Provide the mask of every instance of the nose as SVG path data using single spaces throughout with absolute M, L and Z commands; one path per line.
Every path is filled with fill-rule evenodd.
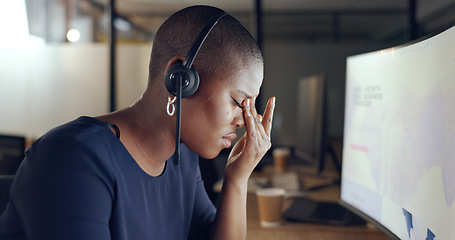
M 238 110 L 237 110 L 233 120 L 233 125 L 235 125 L 236 129 L 242 128 L 245 124 L 243 115 L 243 111 L 244 110 L 240 109 Z

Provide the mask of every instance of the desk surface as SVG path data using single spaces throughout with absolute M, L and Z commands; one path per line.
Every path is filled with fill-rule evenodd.
M 290 222 L 283 219 L 281 226 L 275 227 L 262 227 L 260 224 L 256 196 L 249 192 L 247 200 L 247 222 L 248 226 L 247 237 L 248 240 L 269 240 L 267 239 L 280 240 L 304 240 L 308 239 L 315 240 L 321 239 L 326 240 L 334 239 L 339 240 L 354 240 L 358 239 L 367 240 L 383 240 L 390 239 L 381 232 L 372 226 L 335 226 L 320 224 L 316 224 L 297 222 Z M 338 202 L 340 192 L 339 185 L 333 185 L 329 187 L 310 192 L 307 196 L 316 200 Z M 305 170 L 293 167 L 293 170 L 299 171 L 303 177 L 305 188 L 321 184 L 324 180 L 319 177 L 315 177 L 312 173 Z M 282 210 L 284 210 L 292 204 L 292 199 L 286 199 Z M 262 175 L 270 174 L 273 169 L 264 169 L 262 173 L 255 173 Z M 332 173 L 328 173 L 329 177 L 332 174 Z

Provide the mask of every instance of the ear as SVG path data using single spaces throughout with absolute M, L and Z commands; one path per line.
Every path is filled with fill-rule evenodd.
M 169 60 L 164 77 L 164 82 L 167 89 L 171 94 L 176 95 L 176 90 L 177 79 L 182 79 L 181 97 L 184 98 L 189 97 L 194 94 L 197 90 L 200 82 L 198 74 L 194 67 L 188 68 L 183 65 L 184 58 L 180 56 L 175 56 Z
M 173 57 L 168 61 L 168 62 L 166 67 L 163 73 L 163 75 L 164 77 L 166 73 L 171 66 L 175 63 L 179 61 L 183 62 L 185 59 L 185 57 L 177 55 Z

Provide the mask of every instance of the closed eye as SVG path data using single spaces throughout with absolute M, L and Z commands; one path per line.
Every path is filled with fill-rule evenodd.
M 242 109 L 244 109 L 244 107 L 236 100 L 232 97 L 231 97 L 235 104 L 237 106 Z

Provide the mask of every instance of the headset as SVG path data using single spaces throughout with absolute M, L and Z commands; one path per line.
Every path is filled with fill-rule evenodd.
M 176 101 L 176 143 L 174 155 L 174 164 L 178 166 L 180 159 L 180 145 L 181 111 L 181 98 L 189 97 L 197 91 L 200 82 L 199 75 L 194 67 L 192 67 L 193 62 L 203 43 L 211 31 L 222 17 L 229 15 L 227 13 L 223 12 L 216 15 L 201 31 L 189 51 L 186 58 L 183 62 L 177 62 L 170 66 L 165 74 L 165 78 L 164 79 L 167 90 L 177 98 Z

